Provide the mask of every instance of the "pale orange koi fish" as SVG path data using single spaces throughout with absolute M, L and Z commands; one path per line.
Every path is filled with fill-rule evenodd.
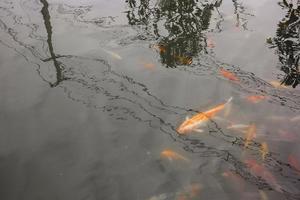
M 246 97 L 247 101 L 254 103 L 257 103 L 265 99 L 267 99 L 267 97 L 262 95 L 250 95 L 252 96 L 248 96 Z
M 201 127 L 217 114 L 218 112 L 222 111 L 225 107 L 227 105 L 232 101 L 232 97 L 230 98 L 229 98 L 227 102 L 223 104 L 221 104 L 209 110 L 202 113 L 199 113 L 195 115 L 190 118 L 186 118 L 186 120 L 181 124 L 177 130 L 178 133 L 180 134 L 184 134 L 188 133 L 192 131 L 203 132 L 203 130 L 199 129 Z
M 232 184 L 239 190 L 241 191 L 244 190 L 245 184 L 244 180 L 237 174 L 231 171 L 226 171 L 222 173 L 222 176 L 228 179 L 235 184 Z
M 189 162 L 190 160 L 183 156 L 178 153 L 175 152 L 169 149 L 166 149 L 162 151 L 160 155 L 162 156 L 160 157 L 168 158 L 170 161 L 175 160 L 183 160 Z
M 296 134 L 290 133 L 286 131 L 282 130 L 279 130 L 278 132 L 279 136 L 279 140 L 284 141 L 291 142 L 295 142 L 299 140 L 298 136 Z
M 215 47 L 215 43 L 211 37 L 207 37 L 207 47 L 210 48 L 214 48 Z
M 288 162 L 296 171 L 297 169 L 297 171 L 300 175 L 300 163 L 296 158 L 295 156 L 291 155 L 290 154 L 288 158 Z
M 139 62 L 145 67 L 143 68 L 150 69 L 154 69 L 155 67 L 155 65 L 154 64 L 150 62 L 146 62 L 142 60 Z
M 264 160 L 266 156 L 269 152 L 267 143 L 265 142 L 264 141 L 261 145 L 260 150 L 262 157 L 263 161 Z
M 259 195 L 260 193 L 261 200 L 268 200 L 268 196 L 267 195 L 263 190 L 259 190 Z
M 246 140 L 244 146 L 244 147 L 248 147 L 248 146 L 252 140 L 256 137 L 256 126 L 255 124 L 251 124 L 248 129 L 247 131 Z
M 299 115 L 297 116 L 296 116 L 290 119 L 291 122 L 296 122 L 300 121 L 300 115 Z
M 123 58 L 118 54 L 114 52 L 104 49 L 103 50 L 103 51 L 110 55 L 114 58 L 120 60 Z
M 239 79 L 240 78 L 236 77 L 236 75 L 231 72 L 228 71 L 222 68 L 220 70 L 220 74 L 224 77 L 232 81 L 239 81 Z
M 199 196 L 201 189 L 201 185 L 199 184 L 193 183 L 195 184 L 192 184 L 185 188 L 184 191 L 180 192 L 177 197 L 176 200 L 191 200 L 197 197 L 198 196 Z
M 248 129 L 250 126 L 251 125 L 243 124 L 233 124 L 229 126 L 227 126 L 227 129 L 231 129 L 242 130 L 244 131 L 244 129 Z
M 282 188 L 278 185 L 277 181 L 270 171 L 269 171 L 262 165 L 258 164 L 255 160 L 251 159 L 247 159 L 245 162 L 250 169 L 252 173 L 256 176 L 258 176 L 265 180 L 270 186 L 274 187 L 275 190 L 279 192 L 282 192 Z
M 273 87 L 278 88 L 289 88 L 286 86 L 281 84 L 280 82 L 276 81 L 271 81 L 269 82 Z

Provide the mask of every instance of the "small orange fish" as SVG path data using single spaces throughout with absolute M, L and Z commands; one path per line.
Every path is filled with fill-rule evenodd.
M 188 133 L 192 131 L 202 132 L 204 131 L 198 128 L 202 127 L 204 125 L 219 112 L 223 110 L 226 106 L 227 105 L 232 102 L 232 98 L 233 97 L 229 98 L 227 102 L 223 104 L 221 104 L 209 110 L 202 113 L 199 113 L 195 115 L 190 118 L 186 118 L 186 120 L 181 124 L 177 130 L 179 134 L 184 134 Z
M 269 171 L 263 166 L 257 163 L 255 160 L 251 159 L 247 159 L 245 162 L 246 164 L 250 169 L 252 173 L 256 176 L 260 177 L 266 181 L 270 186 L 274 187 L 275 190 L 279 192 L 282 192 L 282 190 L 280 186 L 278 184 L 275 178 L 270 171 Z
M 238 76 L 237 78 L 236 75 L 231 72 L 228 71 L 222 68 L 220 70 L 220 74 L 224 76 L 226 78 L 232 81 L 239 81 L 239 80 Z
M 256 103 L 257 103 L 267 98 L 266 96 L 260 95 L 250 95 L 252 96 L 247 96 L 246 98 L 249 102 Z
M 243 191 L 245 186 L 245 183 L 243 179 L 237 174 L 231 171 L 226 171 L 222 173 L 222 176 L 228 179 L 232 182 L 236 189 L 240 190 L 238 191 Z
M 296 158 L 295 156 L 291 155 L 289 155 L 288 158 L 288 162 L 294 169 L 298 171 L 299 175 L 300 173 L 300 163 Z
M 177 199 L 175 200 L 191 200 L 195 198 L 200 195 L 201 187 L 201 185 L 199 184 L 193 183 L 195 184 L 192 184 L 185 188 L 184 191 L 183 191 L 179 193 Z
M 264 160 L 269 151 L 268 148 L 268 146 L 266 142 L 263 142 L 261 145 L 260 151 L 262 155 L 262 159 Z
M 166 49 L 166 47 L 164 45 L 160 44 L 155 44 L 151 46 L 151 47 L 160 53 L 165 53 Z
M 166 149 L 162 151 L 160 155 L 162 156 L 160 157 L 168 158 L 170 161 L 175 160 L 183 160 L 188 162 L 190 160 L 185 157 L 181 155 L 180 154 L 173 151 L 169 149 Z
M 156 66 L 152 63 L 146 62 L 142 60 L 141 59 L 140 64 L 141 64 L 147 69 L 154 69 L 155 67 Z
M 256 126 L 255 124 L 251 124 L 248 129 L 247 131 L 246 140 L 244 146 L 244 147 L 248 147 L 248 146 L 252 140 L 256 137 Z

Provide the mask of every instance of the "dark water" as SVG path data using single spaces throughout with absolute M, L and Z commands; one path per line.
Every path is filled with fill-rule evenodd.
M 299 134 L 300 110 L 299 37 L 300 23 L 298 1 L 249 0 L 233 0 L 82 0 L 77 1 L 67 0 L 0 0 L 0 132 L 0 200 L 11 200 L 177 200 L 206 199 L 217 200 L 258 199 L 265 200 L 300 199 L 300 159 Z M 225 102 L 233 96 L 231 109 L 219 114 L 221 118 L 212 118 L 206 123 L 202 133 L 192 131 L 187 134 L 180 134 L 177 129 L 187 116 L 192 116 Z M 256 126 L 256 135 L 250 135 L 250 128 L 243 132 L 228 127 L 238 124 Z M 172 160 L 163 154 L 167 149 L 174 152 Z

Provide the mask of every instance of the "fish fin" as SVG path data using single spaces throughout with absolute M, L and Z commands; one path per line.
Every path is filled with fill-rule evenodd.
M 233 98 L 234 97 L 230 97 L 227 101 L 226 103 L 228 104 L 232 102 Z
M 199 133 L 203 133 L 205 131 L 201 129 L 195 129 L 194 131 Z

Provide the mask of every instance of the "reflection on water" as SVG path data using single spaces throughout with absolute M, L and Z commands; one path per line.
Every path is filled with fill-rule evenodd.
M 156 45 L 159 49 L 159 53 L 161 58 L 161 62 L 167 67 L 175 67 L 178 65 L 188 65 L 192 64 L 193 57 L 197 56 L 201 52 L 207 52 L 207 47 L 209 48 L 213 47 L 213 42 L 211 38 L 207 38 L 206 33 L 213 31 L 213 29 L 209 30 L 211 20 L 218 21 L 216 28 L 220 33 L 221 30 L 221 24 L 223 17 L 218 10 L 222 3 L 222 0 L 199 1 L 195 0 L 176 0 L 172 1 L 168 0 L 162 0 L 157 2 L 149 0 L 126 0 L 130 9 L 127 13 L 128 21 L 130 25 L 138 25 L 145 26 L 145 31 L 153 34 L 158 43 Z M 236 15 L 236 26 L 238 29 L 241 25 L 245 29 L 247 29 L 247 21 L 245 9 L 238 0 L 234 0 L 232 1 L 234 8 L 234 15 Z M 217 13 L 216 17 L 212 16 Z
M 50 59 L 52 60 L 55 67 L 56 73 L 56 82 L 54 83 L 49 83 L 51 87 L 55 87 L 56 86 L 65 79 L 63 75 L 63 67 L 61 62 L 57 61 L 52 42 L 52 28 L 50 18 L 51 20 L 48 8 L 49 5 L 47 1 L 45 0 L 40 0 L 40 1 L 43 5 L 41 12 L 43 16 L 45 26 L 47 33 L 47 41 L 51 58 Z M 49 60 L 48 58 L 47 60 Z
M 300 82 L 299 60 L 300 58 L 300 40 L 299 36 L 300 32 L 300 2 L 293 6 L 293 3 L 289 3 L 285 0 L 284 0 L 278 4 L 282 7 L 282 9 L 286 10 L 286 16 L 278 24 L 278 28 L 276 33 L 276 37 L 272 39 L 270 37 L 267 41 L 271 46 L 272 48 L 276 48 L 276 51 L 279 57 L 279 60 L 281 64 L 280 69 L 287 75 L 282 79 L 281 83 L 288 86 L 292 86 L 294 89 Z
M 232 16 L 225 16 L 221 9 L 225 1 L 198 1 L 194 0 L 174 1 L 169 0 L 153 1 L 136 1 L 118 2 L 129 6 L 124 24 L 115 17 L 99 15 L 97 4 L 80 6 L 68 4 L 64 2 L 58 4 L 45 0 L 0 1 L 0 10 L 1 48 L 10 49 L 21 59 L 25 60 L 28 68 L 35 67 L 38 74 L 48 85 L 42 90 L 49 94 L 49 87 L 56 92 L 55 98 L 49 100 L 53 104 L 44 112 L 51 113 L 52 107 L 56 111 L 52 118 L 48 116 L 36 119 L 32 126 L 37 128 L 24 129 L 24 135 L 29 135 L 32 131 L 54 129 L 55 133 L 61 131 L 57 128 L 69 117 L 81 119 L 82 113 L 72 109 L 84 105 L 82 109 L 91 115 L 82 121 L 73 120 L 64 131 L 68 134 L 58 135 L 46 134 L 42 131 L 38 133 L 46 141 L 40 145 L 29 147 L 35 150 L 23 152 L 17 149 L 14 153 L 1 155 L 0 175 L 6 179 L 12 179 L 25 185 L 22 191 L 10 183 L 12 189 L 2 194 L 4 198 L 26 194 L 25 199 L 84 199 L 91 200 L 106 199 L 110 200 L 125 199 L 260 199 L 299 199 L 299 162 L 297 144 L 297 135 L 299 116 L 295 115 L 300 109 L 299 94 L 286 90 L 277 89 L 259 77 L 236 66 L 222 62 L 208 49 L 213 49 L 214 42 L 207 33 L 216 32 L 221 34 L 224 21 L 229 18 L 235 19 L 235 27 L 247 30 L 247 12 L 242 3 L 236 0 L 230 1 L 230 5 L 234 7 Z M 152 48 L 159 53 L 162 64 L 169 68 L 184 65 L 172 70 L 160 67 L 152 71 L 137 70 L 139 57 L 152 58 Z M 175 83 L 181 83 L 181 77 L 192 78 L 191 82 L 174 91 Z M 72 112 L 59 109 L 55 105 L 65 101 L 65 96 Z M 58 39 L 66 40 L 73 35 L 77 36 L 71 42 L 60 46 Z M 54 120 L 63 114 L 68 117 L 60 122 Z M 15 171 L 26 174 L 25 178 L 13 175 Z M 67 47 L 76 42 L 75 51 Z M 18 165 L 17 169 L 10 169 L 10 165 Z M 156 82 L 163 82 L 167 80 L 164 84 L 156 86 Z M 187 106 L 187 102 L 193 102 L 194 106 Z M 157 61 L 152 66 L 162 66 Z M 47 121 L 43 125 L 39 124 L 40 120 Z M 17 170 L 26 166 L 26 171 Z M 197 89 L 203 85 L 202 93 Z M 4 111 L 5 104 L 0 105 Z M 63 178 L 64 173 L 70 175 Z M 59 27 L 62 23 L 63 32 Z M 79 130 L 78 136 L 73 136 Z

